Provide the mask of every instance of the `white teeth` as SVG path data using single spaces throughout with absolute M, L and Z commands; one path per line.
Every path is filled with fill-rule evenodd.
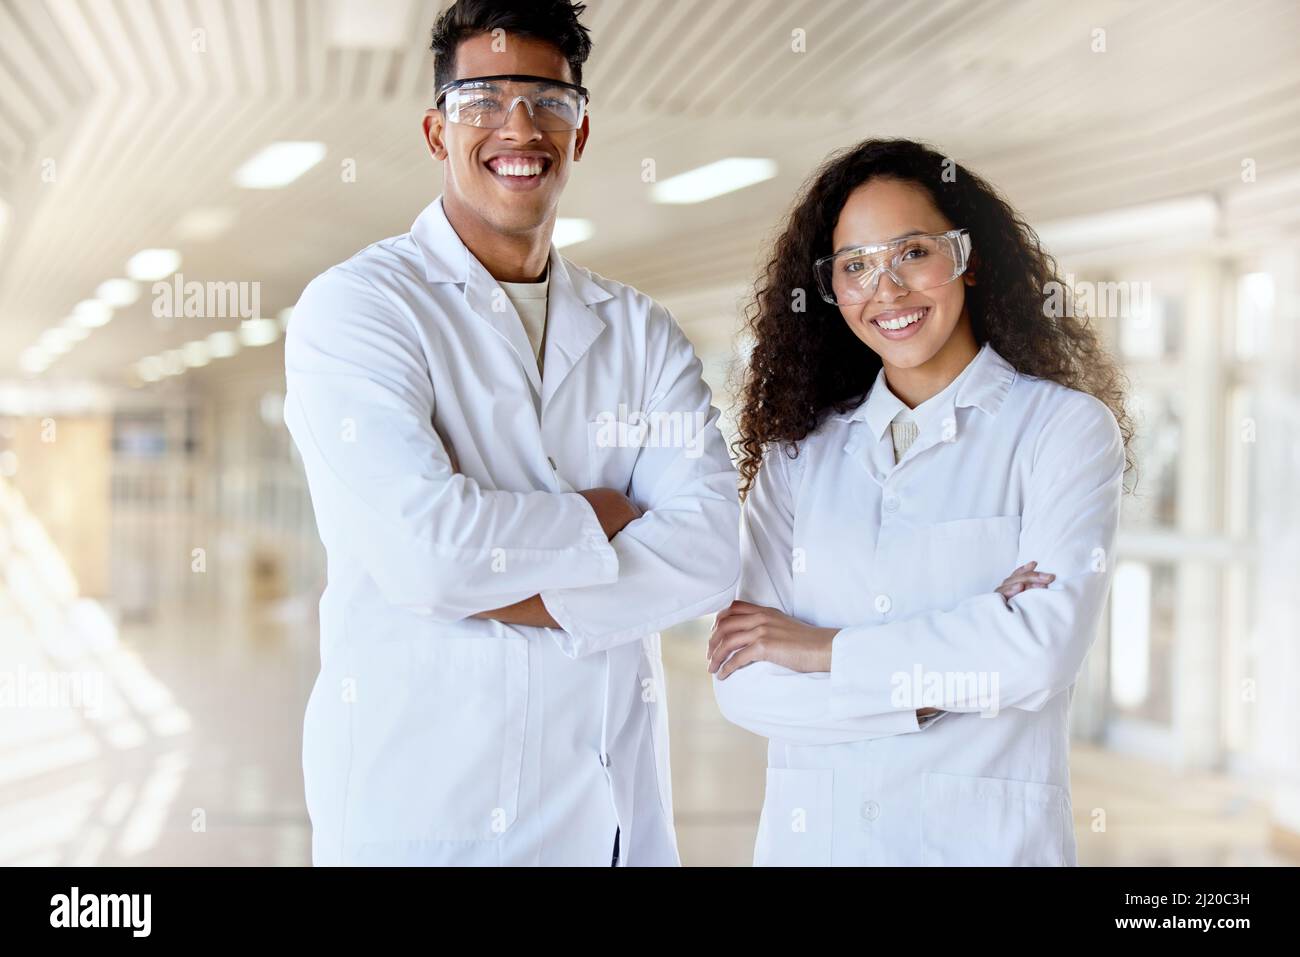
M 542 170 L 543 164 L 537 161 L 527 162 L 521 162 L 501 161 L 494 165 L 494 171 L 499 175 L 508 176 L 523 177 L 539 175 Z
M 877 320 L 877 324 L 882 328 L 887 329 L 892 331 L 904 328 L 918 321 L 923 315 L 925 310 L 921 309 L 897 317 L 893 319 L 883 320 Z

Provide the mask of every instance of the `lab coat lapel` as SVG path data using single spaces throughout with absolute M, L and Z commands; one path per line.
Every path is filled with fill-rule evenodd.
M 605 324 L 589 306 L 612 297 L 578 270 L 571 270 L 552 247 L 550 263 L 550 280 L 544 366 L 545 370 L 542 386 L 542 408 L 543 414 L 557 391 L 605 328 Z
M 888 389 L 882 369 L 878 374 L 866 397 L 855 410 L 836 418 L 855 424 L 844 450 L 882 487 L 895 466 L 892 439 L 889 424 L 903 405 Z
M 523 324 L 504 290 L 465 246 L 446 218 L 441 196 L 422 212 L 411 232 L 423 255 L 427 279 L 432 283 L 445 282 L 463 283 L 465 304 L 508 343 L 541 401 L 542 412 L 569 374 L 604 330 L 606 324 L 588 307 L 613 297 L 579 269 L 570 268 L 552 245 L 549 263 L 548 311 L 545 347 L 545 379 L 543 383 Z
M 540 395 L 542 391 L 541 379 L 533 352 L 521 319 L 505 291 L 477 260 L 470 256 L 468 280 L 465 289 L 465 301 L 470 309 L 489 324 L 509 345 L 533 388 L 535 394 Z
M 521 320 L 505 291 L 467 248 L 447 219 L 441 195 L 421 213 L 412 228 L 411 235 L 422 255 L 426 278 L 431 284 L 455 283 L 463 286 L 464 301 L 470 312 L 475 314 L 509 345 L 532 387 L 534 396 L 541 396 L 541 383 L 536 361 Z
M 858 421 L 844 449 L 845 453 L 851 456 L 882 488 L 890 473 L 895 467 L 892 439 L 887 429 L 885 435 L 878 439 L 873 435 L 872 430 L 866 422 Z

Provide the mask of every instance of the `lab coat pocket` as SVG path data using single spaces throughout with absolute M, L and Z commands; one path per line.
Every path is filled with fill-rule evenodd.
M 1014 570 L 1019 549 L 1021 518 L 1013 515 L 958 520 L 932 525 L 926 532 L 928 553 L 926 567 L 930 571 L 939 610 L 949 610 L 968 598 L 991 592 Z
M 830 769 L 767 768 L 766 794 L 760 820 L 754 860 L 754 866 L 830 866 L 832 858 L 834 770 Z
M 527 640 L 480 636 L 464 637 L 430 634 L 417 641 L 375 642 L 358 657 L 353 726 L 353 764 L 349 780 L 347 831 L 349 842 L 430 841 L 482 841 L 498 839 L 516 819 L 523 753 L 528 689 L 528 649 Z
M 1068 797 L 1063 787 L 1042 783 L 927 772 L 923 775 L 921 864 L 927 866 L 1065 866 L 1067 835 L 1072 824 Z

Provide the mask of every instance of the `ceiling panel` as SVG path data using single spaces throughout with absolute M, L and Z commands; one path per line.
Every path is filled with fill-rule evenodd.
M 1288 0 L 1059 3 L 1039 0 L 656 0 L 589 0 L 595 51 L 585 77 L 593 92 L 591 147 L 573 177 L 561 213 L 593 219 L 596 237 L 567 251 L 571 258 L 681 305 L 683 321 L 701 331 L 735 322 L 722 306 L 751 281 L 765 246 L 803 180 L 830 151 L 876 134 L 922 137 L 991 178 L 1034 222 L 1197 192 L 1239 193 L 1241 159 L 1254 158 L 1263 184 L 1300 173 L 1300 6 Z M 16 356 L 144 247 L 178 245 L 186 278 L 260 282 L 264 313 L 290 306 L 311 276 L 375 240 L 404 230 L 440 187 L 440 173 L 421 143 L 418 123 L 433 94 L 428 32 L 443 3 L 415 0 L 402 7 L 409 29 L 389 46 L 330 46 L 330 0 L 0 0 L 0 194 L 10 213 L 0 252 L 0 376 L 15 374 Z M 57 362 L 44 377 L 122 377 L 132 361 L 234 322 L 155 321 L 146 296 Z M 728 155 L 772 156 L 782 171 L 775 180 L 695 207 L 655 206 L 641 177 L 643 160 L 654 159 L 660 179 Z M 326 160 L 285 190 L 255 191 L 234 187 L 232 172 L 261 146 L 287 139 L 322 140 Z M 221 236 L 188 240 L 177 233 L 186 216 L 211 209 L 232 211 L 233 226 Z M 1093 29 L 1106 30 L 1107 52 L 1092 51 Z M 806 31 L 806 53 L 790 48 L 793 30 Z M 356 183 L 339 176 L 344 160 L 355 162 Z M 1294 229 L 1296 216 L 1269 219 Z

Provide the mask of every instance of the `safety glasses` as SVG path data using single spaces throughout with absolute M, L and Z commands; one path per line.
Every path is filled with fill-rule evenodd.
M 444 85 L 438 92 L 434 106 L 444 108 L 449 122 L 472 127 L 494 129 L 504 127 L 518 104 L 523 103 L 537 129 L 552 132 L 575 130 L 581 127 L 589 99 L 588 89 L 578 85 L 548 78 L 528 75 L 496 75 L 460 79 Z
M 909 236 L 891 242 L 852 248 L 817 260 L 814 265 L 816 279 L 822 299 L 833 305 L 851 305 L 866 302 L 875 294 L 881 274 L 887 274 L 900 289 L 918 292 L 944 285 L 964 273 L 967 267 L 971 248 L 968 229 L 957 229 L 942 233 Z

